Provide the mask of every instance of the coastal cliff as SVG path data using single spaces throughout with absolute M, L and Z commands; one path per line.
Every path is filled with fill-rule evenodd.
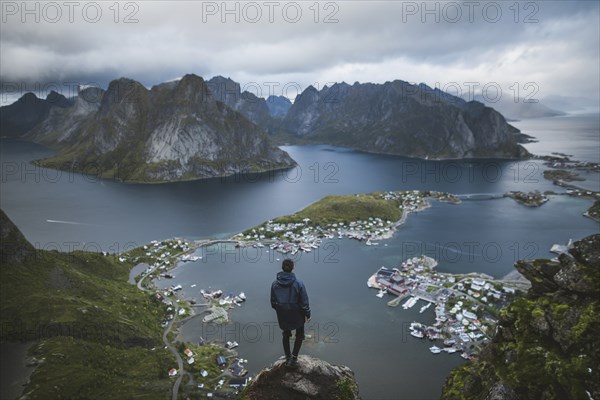
M 542 260 L 521 260 L 516 263 L 517 270 L 533 284 L 526 296 L 515 301 L 506 309 L 502 311 L 497 332 L 491 344 L 482 351 L 478 358 L 455 369 L 448 378 L 443 389 L 442 400 L 469 399 L 488 399 L 501 400 L 524 399 L 600 399 L 600 342 L 596 339 L 600 328 L 600 234 L 595 234 L 576 242 L 570 251 L 560 255 L 558 261 Z
M 261 371 L 248 387 L 242 393 L 241 398 L 245 400 L 278 400 L 282 399 L 293 400 L 359 400 L 358 387 L 353 373 L 347 366 L 338 366 L 330 364 L 320 359 L 305 355 L 300 355 L 298 359 L 299 366 L 296 370 L 285 367 L 285 360 L 281 359 Z
M 281 132 L 309 142 L 325 143 L 350 147 L 371 152 L 437 159 L 486 157 L 515 158 L 528 157 L 528 152 L 518 144 L 519 130 L 508 124 L 500 113 L 478 102 L 467 102 L 461 99 L 425 85 L 413 85 L 403 81 L 396 80 L 382 84 L 337 83 L 320 91 L 311 86 L 299 95 L 287 113 L 282 123 Z
M 138 82 L 123 78 L 111 82 L 106 92 L 94 97 L 98 100 L 93 105 L 82 96 L 75 106 L 61 112 L 55 112 L 30 133 L 33 140 L 56 148 L 60 151 L 57 156 L 39 161 L 40 165 L 47 167 L 92 173 L 108 178 L 131 182 L 159 182 L 196 179 L 289 168 L 296 164 L 288 154 L 275 146 L 261 129 L 241 114 L 214 98 L 203 79 L 195 75 L 186 75 L 180 80 L 156 85 L 150 91 Z

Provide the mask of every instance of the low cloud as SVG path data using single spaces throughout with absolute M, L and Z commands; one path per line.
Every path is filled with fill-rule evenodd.
M 600 35 L 598 3 L 585 1 L 519 2 L 391 2 L 387 1 L 319 2 L 120 2 L 118 9 L 110 2 L 80 2 L 70 15 L 63 6 L 60 20 L 54 9 L 36 1 L 27 3 L 4 1 L 2 5 L 2 24 L 0 30 L 0 77 L 3 89 L 21 87 L 26 91 L 52 83 L 70 82 L 93 83 L 106 87 L 110 80 L 123 76 L 133 78 L 149 86 L 189 73 L 210 77 L 219 74 L 244 83 L 256 82 L 262 85 L 266 96 L 270 82 L 278 82 L 280 89 L 293 83 L 301 87 L 335 81 L 383 82 L 398 79 L 435 85 L 496 82 L 506 88 L 515 83 L 536 82 L 540 96 L 559 95 L 598 97 L 600 84 L 598 78 Z M 93 13 L 99 8 L 102 16 Z

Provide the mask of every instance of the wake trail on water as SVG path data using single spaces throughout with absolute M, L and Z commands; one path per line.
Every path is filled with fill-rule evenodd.
M 63 224 L 74 225 L 93 226 L 97 226 L 99 225 L 86 223 L 70 221 L 58 220 L 47 219 L 46 222 L 49 223 Z

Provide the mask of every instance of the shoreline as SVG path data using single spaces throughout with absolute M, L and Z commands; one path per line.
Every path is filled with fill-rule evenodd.
M 471 359 L 490 341 L 498 323 L 500 309 L 511 300 L 516 291 L 525 291 L 532 285 L 527 281 L 517 281 L 501 280 L 480 272 L 473 272 L 465 274 L 457 274 L 436 272 L 437 261 L 430 257 L 423 255 L 407 259 L 396 268 L 381 267 L 367 279 L 367 287 L 380 290 L 375 297 L 382 299 L 387 295 L 393 295 L 393 300 L 386 301 L 389 307 L 396 307 L 406 300 L 402 307 L 407 311 L 421 301 L 427 303 L 420 308 L 420 315 L 434 305 L 436 322 L 432 325 L 416 322 L 410 324 L 410 335 L 418 339 L 443 340 L 442 348 L 433 345 L 429 350 L 436 355 L 442 352 L 457 353 L 466 359 Z

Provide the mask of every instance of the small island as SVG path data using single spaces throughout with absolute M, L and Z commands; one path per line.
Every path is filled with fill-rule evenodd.
M 549 201 L 546 195 L 539 192 L 540 191 L 529 192 L 527 193 L 519 191 L 510 191 L 504 195 L 513 199 L 520 204 L 529 207 L 538 207 Z
M 562 169 L 554 169 L 550 170 L 545 170 L 543 173 L 544 178 L 548 180 L 555 181 L 562 181 L 566 182 L 577 181 L 585 181 L 585 179 L 581 177 L 575 172 Z
M 300 251 L 309 252 L 321 244 L 322 239 L 347 238 L 364 241 L 366 245 L 378 245 L 380 240 L 389 239 L 410 213 L 416 213 L 429 207 L 429 200 L 460 204 L 460 199 L 455 195 L 442 192 L 413 190 L 415 191 L 393 191 L 362 194 L 328 196 L 292 215 L 275 218 L 232 237 L 233 240 L 237 240 L 240 246 L 249 246 L 262 247 L 264 242 L 268 242 L 271 249 L 285 254 L 289 253 L 293 255 Z

